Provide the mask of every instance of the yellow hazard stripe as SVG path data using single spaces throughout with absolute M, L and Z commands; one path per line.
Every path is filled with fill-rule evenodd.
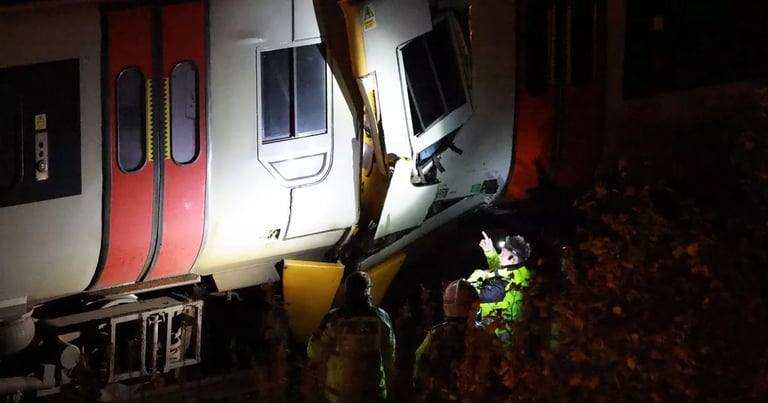
M 153 87 L 151 78 L 146 81 L 146 125 L 147 147 L 147 158 L 150 163 L 154 160 L 153 154 L 154 156 L 153 135 L 152 137 L 153 127 L 153 98 L 152 93 Z
M 165 159 L 167 160 L 171 158 L 171 142 L 170 111 L 170 99 L 169 78 L 165 77 L 164 80 L 164 127 Z

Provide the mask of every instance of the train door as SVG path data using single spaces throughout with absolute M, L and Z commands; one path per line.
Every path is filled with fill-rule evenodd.
M 605 9 L 601 0 L 569 0 L 566 4 L 564 33 L 565 37 L 565 75 L 562 86 L 561 113 L 555 146 L 555 159 L 553 163 L 553 171 L 556 184 L 567 187 L 579 186 L 591 178 L 597 166 L 601 148 L 602 133 L 604 122 L 604 80 L 603 65 Z
M 204 10 L 202 2 L 195 1 L 162 6 L 142 6 L 123 9 L 108 9 L 103 12 L 106 26 L 105 107 L 105 142 L 108 152 L 105 159 L 105 183 L 104 238 L 102 244 L 102 256 L 95 286 L 102 287 L 134 282 L 146 277 L 151 279 L 186 273 L 192 265 L 199 249 L 203 230 L 206 152 L 205 129 Z
M 536 187 L 538 180 L 537 163 L 546 170 L 551 169 L 555 110 L 558 91 L 555 82 L 554 63 L 556 14 L 555 1 L 551 0 L 538 1 L 532 0 L 518 1 L 517 20 L 517 62 L 518 90 L 517 117 L 514 152 L 515 157 L 509 186 L 504 197 L 512 200 L 526 198 L 528 190 Z
M 604 6 L 600 0 L 558 0 L 538 1 L 526 0 L 518 3 L 518 102 L 514 168 L 511 180 L 505 196 L 510 200 L 526 198 L 529 190 L 537 186 L 543 170 L 557 185 L 569 187 L 578 185 L 589 179 L 597 165 L 599 154 L 604 111 L 603 90 L 603 43 Z
M 194 263 L 202 241 L 204 218 L 206 166 L 206 99 L 204 37 L 204 6 L 200 0 L 186 3 L 163 6 L 161 10 L 162 40 L 162 79 L 164 94 L 163 159 L 162 208 L 161 230 L 155 263 L 146 274 L 146 279 L 155 279 L 187 273 Z

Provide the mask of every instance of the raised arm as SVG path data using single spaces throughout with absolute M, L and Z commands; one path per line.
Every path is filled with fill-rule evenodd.
M 489 270 L 494 271 L 500 268 L 499 256 L 491 239 L 483 230 L 482 233 L 483 237 L 479 244 L 483 251 L 488 265 Z

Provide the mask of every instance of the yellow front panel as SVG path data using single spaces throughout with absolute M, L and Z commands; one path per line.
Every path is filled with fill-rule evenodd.
M 313 331 L 319 326 L 323 317 L 329 310 L 333 301 L 342 278 L 344 270 L 344 265 L 337 263 L 330 263 L 294 260 L 284 260 L 283 283 L 284 302 L 290 325 L 291 331 L 298 342 L 307 342 Z
M 372 294 L 373 303 L 376 305 L 380 304 L 390 285 L 404 262 L 406 257 L 405 253 L 400 253 L 390 258 L 378 265 L 370 269 L 368 273 L 373 283 Z

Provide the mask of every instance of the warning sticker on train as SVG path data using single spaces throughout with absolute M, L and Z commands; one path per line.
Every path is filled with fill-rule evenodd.
M 368 5 L 365 9 L 363 13 L 363 26 L 365 31 L 371 30 L 376 27 L 376 18 L 372 6 Z
M 46 114 L 37 114 L 39 115 L 35 115 L 35 130 L 37 131 L 46 130 L 47 128 L 47 118 Z

